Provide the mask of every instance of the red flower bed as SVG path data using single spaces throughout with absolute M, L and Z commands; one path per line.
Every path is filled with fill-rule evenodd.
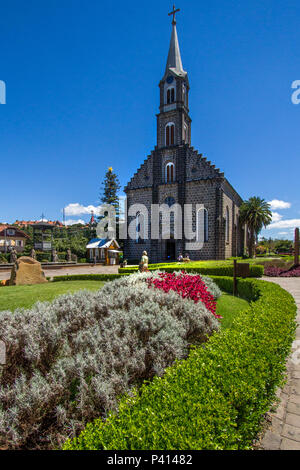
M 183 272 L 178 275 L 174 273 L 160 273 L 158 278 L 151 278 L 147 280 L 149 287 L 155 287 L 164 290 L 166 293 L 172 290 L 176 292 L 184 298 L 188 298 L 192 300 L 196 303 L 200 301 L 204 303 L 205 307 L 217 318 L 222 318 L 221 316 L 216 314 L 216 302 L 212 294 L 207 289 L 206 285 L 199 275 L 195 276 L 189 275 Z
M 266 276 L 275 277 L 300 277 L 300 266 L 297 266 L 287 270 L 283 268 L 273 267 L 265 267 L 264 273 Z

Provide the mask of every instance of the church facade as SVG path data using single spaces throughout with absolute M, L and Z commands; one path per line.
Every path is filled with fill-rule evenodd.
M 225 177 L 223 173 L 191 146 L 191 119 L 189 115 L 189 82 L 187 72 L 183 69 L 178 41 L 175 17 L 172 23 L 172 33 L 165 72 L 159 84 L 160 94 L 160 105 L 157 117 L 157 146 L 144 161 L 125 188 L 128 212 L 127 227 L 136 225 L 136 237 L 127 238 L 124 242 L 124 258 L 138 260 L 144 250 L 148 252 L 150 263 L 176 259 L 180 253 L 189 255 L 191 260 L 220 259 L 241 255 L 244 247 L 244 231 L 239 225 L 239 208 L 243 200 Z M 171 219 L 171 232 L 167 239 L 163 235 L 163 225 L 158 239 L 151 239 L 151 219 L 138 212 L 130 211 L 130 207 L 139 204 L 145 206 L 150 215 L 152 206 L 165 204 L 172 209 L 172 205 L 179 204 L 183 209 L 185 205 L 190 205 L 191 209 L 190 221 L 195 237 L 199 237 L 199 229 L 201 225 L 201 249 L 196 249 L 185 236 L 184 217 L 182 208 L 182 236 L 178 238 L 172 231 L 172 215 Z M 141 230 L 141 219 L 146 226 Z

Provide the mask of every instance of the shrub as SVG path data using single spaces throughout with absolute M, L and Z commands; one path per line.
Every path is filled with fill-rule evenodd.
M 257 261 L 257 263 L 263 266 L 264 266 L 264 268 L 274 267 L 278 267 L 288 269 L 293 265 L 293 260 L 286 259 L 280 258 L 276 258 L 269 260 L 270 259 L 265 260 L 261 260 Z
M 284 268 L 277 267 L 273 266 L 267 266 L 269 267 L 265 267 L 265 271 L 264 271 L 266 276 L 275 277 L 300 277 L 300 266 L 296 266 L 291 268 L 287 270 Z
M 105 281 L 109 281 L 120 278 L 120 277 L 127 276 L 130 274 L 128 273 L 121 273 L 117 274 L 109 273 L 107 274 L 82 274 L 70 275 L 54 276 L 53 278 L 53 282 L 67 281 L 86 280 Z
M 118 413 L 112 411 L 106 421 L 99 419 L 87 425 L 78 438 L 66 442 L 63 449 L 91 449 L 142 450 L 241 449 L 249 449 L 260 428 L 263 415 L 267 412 L 275 396 L 276 387 L 282 384 L 285 368 L 285 363 L 294 336 L 296 307 L 292 296 L 278 286 L 268 282 L 248 279 L 238 281 L 238 290 L 247 296 L 252 289 L 252 302 L 247 310 L 237 315 L 230 330 L 224 330 L 212 336 L 205 347 L 196 347 L 187 359 L 179 361 L 167 370 L 164 376 L 156 378 L 149 386 L 143 386 L 139 394 L 123 398 Z M 232 279 L 228 278 L 217 282 L 232 288 Z
M 5 264 L 9 263 L 9 261 L 10 255 L 6 253 L 0 253 L 0 264 Z
M 154 375 L 162 375 L 166 367 L 172 364 L 176 358 L 186 358 L 191 343 L 201 343 L 218 328 L 218 322 L 204 306 L 187 299 L 183 299 L 174 292 L 166 293 L 148 288 L 145 280 L 148 276 L 140 274 L 120 278 L 107 284 L 99 292 L 84 291 L 59 297 L 52 303 L 38 303 L 30 310 L 18 309 L 13 314 L 8 311 L 0 311 L 0 339 L 6 342 L 7 350 L 7 362 L 0 374 L 0 445 L 7 445 L 11 448 L 42 448 L 58 446 L 68 437 L 72 437 L 81 430 L 87 422 L 116 408 L 120 394 L 126 393 L 146 380 L 152 379 Z
M 174 263 L 174 265 L 150 265 L 149 268 L 150 271 L 159 269 L 166 272 L 170 273 L 183 270 L 188 273 L 195 273 L 204 275 L 209 276 L 233 276 L 233 265 L 215 265 L 210 262 L 211 266 L 195 267 L 190 267 L 187 265 L 182 266 Z M 250 277 L 262 277 L 264 272 L 263 266 L 257 265 L 250 265 Z M 119 273 L 131 273 L 137 271 L 139 267 L 128 267 L 124 268 L 119 268 Z
M 36 257 L 37 261 L 45 263 L 51 262 L 52 258 L 52 254 L 49 252 L 41 252 L 37 251 L 36 253 Z
M 157 277 L 150 276 L 147 280 L 149 287 L 152 287 L 160 289 L 167 293 L 171 290 L 177 292 L 183 298 L 188 298 L 197 303 L 201 301 L 210 312 L 217 318 L 222 318 L 216 314 L 216 300 L 209 290 L 208 290 L 206 285 L 199 275 L 189 275 L 183 272 L 179 273 L 159 273 Z

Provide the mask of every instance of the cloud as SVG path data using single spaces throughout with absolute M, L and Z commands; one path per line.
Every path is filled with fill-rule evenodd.
M 271 208 L 271 210 L 282 209 L 287 209 L 291 207 L 291 203 L 289 202 L 287 202 L 280 200 L 275 199 L 267 202 L 270 204 Z
M 273 223 L 277 222 L 281 220 L 283 216 L 280 214 L 276 212 L 272 212 L 272 221 Z
M 84 220 L 80 219 L 77 220 L 71 219 L 65 221 L 65 225 L 68 226 L 76 224 L 81 224 L 86 225 L 86 222 Z
M 266 227 L 268 230 L 275 229 L 284 229 L 289 228 L 294 229 L 292 228 L 300 227 L 300 219 L 287 219 L 285 220 L 280 220 L 276 222 L 272 223 Z
M 288 235 L 289 232 L 282 231 L 282 232 L 277 233 L 280 235 Z
M 69 216 L 79 215 L 88 214 L 90 215 L 92 211 L 93 211 L 95 215 L 98 215 L 99 209 L 100 208 L 92 205 L 84 206 L 78 203 L 69 203 L 65 208 L 65 214 Z

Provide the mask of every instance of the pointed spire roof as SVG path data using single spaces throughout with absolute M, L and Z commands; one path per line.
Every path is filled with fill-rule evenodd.
M 176 75 L 184 78 L 188 74 L 183 69 L 180 51 L 178 39 L 176 26 L 176 22 L 173 20 L 172 27 L 172 31 L 169 50 L 166 67 L 165 71 L 164 78 L 171 72 Z

